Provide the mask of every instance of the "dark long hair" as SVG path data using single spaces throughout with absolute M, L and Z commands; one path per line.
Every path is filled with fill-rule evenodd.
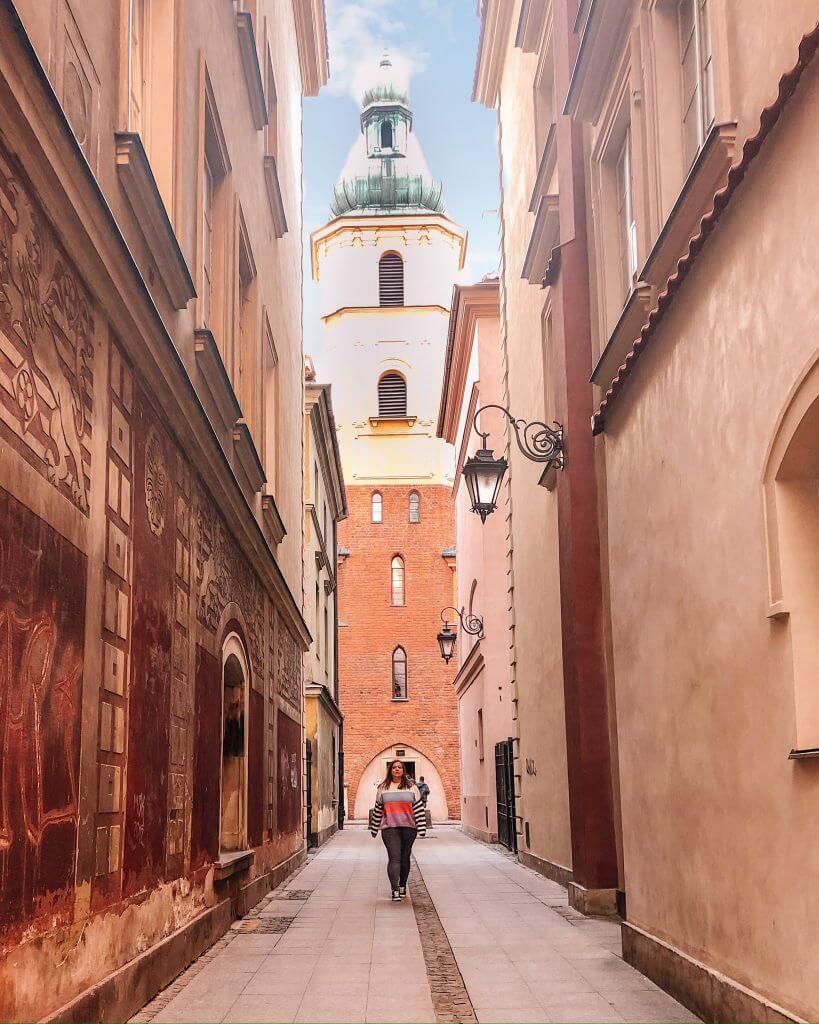
M 387 788 L 392 782 L 392 768 L 395 763 L 400 763 L 404 769 L 404 772 L 399 783 L 399 789 L 408 789 L 412 788 L 412 784 L 409 780 L 402 759 L 395 758 L 388 763 L 385 777 L 379 788 Z

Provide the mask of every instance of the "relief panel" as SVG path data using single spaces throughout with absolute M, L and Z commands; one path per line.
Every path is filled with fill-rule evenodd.
M 219 858 L 219 832 L 221 765 L 222 757 L 222 682 L 220 661 L 200 645 L 196 645 L 196 660 L 193 757 L 195 784 L 192 797 L 191 832 L 191 869 L 195 870 Z
M 89 509 L 91 418 L 92 404 L 93 324 L 90 298 L 58 243 L 18 166 L 8 152 L 0 132 L 0 436 L 86 515 Z
M 291 833 L 302 829 L 301 796 L 301 766 L 302 760 L 300 724 L 278 710 L 277 715 L 277 753 L 278 783 L 277 820 L 279 834 Z
M 24 934 L 31 936 L 72 921 L 78 816 L 77 787 L 79 764 L 87 557 L 0 488 L 0 948 L 18 943 Z
M 271 614 L 275 619 L 276 655 L 276 669 L 275 673 L 278 692 L 281 698 L 300 714 L 302 694 L 302 657 L 301 650 L 278 611 L 271 606 Z

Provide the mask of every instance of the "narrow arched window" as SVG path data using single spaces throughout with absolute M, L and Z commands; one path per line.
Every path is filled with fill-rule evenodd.
M 412 524 L 420 522 L 420 495 L 416 490 L 409 493 L 409 522 Z
M 379 306 L 404 306 L 404 270 L 403 261 L 400 255 L 394 252 L 387 252 L 379 259 Z
M 407 700 L 407 659 L 406 654 L 403 648 L 399 646 L 393 651 L 392 658 L 392 700 Z
M 383 375 L 378 382 L 378 413 L 380 417 L 407 417 L 407 389 L 406 380 L 399 374 L 395 372 L 390 372 Z
M 382 495 L 378 492 L 373 492 L 371 500 L 371 521 L 374 523 L 382 523 L 383 517 L 383 502 Z
M 381 148 L 393 148 L 393 126 L 389 121 L 385 121 L 381 125 L 380 136 Z
M 391 566 L 391 597 L 393 606 L 405 606 L 405 578 L 404 561 L 400 556 L 396 556 L 392 559 Z

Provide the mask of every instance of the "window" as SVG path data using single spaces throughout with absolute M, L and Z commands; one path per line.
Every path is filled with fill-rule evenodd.
M 267 124 L 264 129 L 265 135 L 265 151 L 268 156 L 276 157 L 278 137 L 277 128 L 277 94 L 274 76 L 272 59 L 269 47 L 266 55 L 265 86 L 267 113 Z
M 383 417 L 390 417 L 394 418 L 407 417 L 407 388 L 405 379 L 399 374 L 395 372 L 383 374 L 378 383 L 378 416 Z
M 314 508 L 317 508 L 319 495 L 319 471 L 317 462 L 314 462 L 313 487 L 313 504 Z
M 279 388 L 278 377 L 278 358 L 269 322 L 265 313 L 264 320 L 264 328 L 262 388 L 261 400 L 262 414 L 262 440 L 263 450 L 262 457 L 267 483 L 267 493 L 275 496 L 277 488 L 278 453 L 277 449 L 278 433 Z
M 324 650 L 325 648 L 325 676 L 328 676 L 329 672 L 329 663 L 330 659 L 329 654 L 330 649 L 329 642 L 329 621 L 327 603 L 325 598 L 323 614 Z
M 690 168 L 715 119 L 712 49 L 709 21 L 708 0 L 680 0 L 678 11 L 680 57 L 682 76 L 682 116 L 683 148 L 686 169 Z
M 632 160 L 631 155 L 631 132 L 627 128 L 621 151 L 617 159 L 616 178 L 619 255 L 623 298 L 630 293 L 637 273 L 637 228 L 634 214 Z
M 404 306 L 404 270 L 403 261 L 400 255 L 394 252 L 384 253 L 379 262 L 379 306 Z
M 483 708 L 477 710 L 477 738 L 476 742 L 478 747 L 479 759 L 482 762 L 485 756 L 484 745 Z
M 381 147 L 387 149 L 393 148 L 393 130 L 392 125 L 388 120 L 381 123 L 380 138 Z
M 409 523 L 414 524 L 420 522 L 420 496 L 417 491 L 412 491 L 409 496 Z
M 540 60 L 535 79 L 533 90 L 535 129 L 536 159 L 539 161 L 551 128 L 555 120 L 554 83 L 554 69 L 551 42 Z
M 317 659 L 321 660 L 321 644 L 320 621 L 320 590 L 318 582 L 315 585 L 315 613 L 314 624 L 316 644 L 316 655 Z
M 371 522 L 380 524 L 383 520 L 383 501 L 382 496 L 378 491 L 372 494 L 371 505 Z
M 397 647 L 392 654 L 392 700 L 407 700 L 407 660 L 405 650 L 401 647 Z
M 405 578 L 404 561 L 400 556 L 396 556 L 392 559 L 391 566 L 391 594 L 393 606 L 405 606 Z
M 129 17 L 128 76 L 129 85 L 128 130 L 139 134 L 167 212 L 173 219 L 174 148 L 174 104 L 172 100 L 176 75 L 175 59 L 176 0 L 131 0 Z
M 198 292 L 197 317 L 199 326 L 208 329 L 212 332 L 226 369 L 230 369 L 226 351 L 227 325 L 227 307 L 226 282 L 228 278 L 228 226 L 230 219 L 229 186 L 228 179 L 230 167 L 220 123 L 208 77 L 205 72 L 203 161 L 198 274 L 197 288 Z
M 239 209 L 239 228 L 238 289 L 237 302 L 237 333 L 234 348 L 234 387 L 247 420 L 255 438 L 259 438 L 260 412 L 253 387 L 254 372 L 257 352 L 256 333 L 256 270 L 243 217 Z

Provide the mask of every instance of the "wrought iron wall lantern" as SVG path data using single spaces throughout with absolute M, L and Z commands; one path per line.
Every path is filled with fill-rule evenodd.
M 459 611 L 455 608 L 450 606 L 441 611 L 440 616 L 445 625 L 437 637 L 443 659 L 448 663 L 454 655 L 457 633 L 445 616 L 446 612 L 453 612 L 460 622 L 462 628 L 465 633 L 483 639 L 484 635 L 482 618 L 471 613 L 465 615 L 463 608 Z
M 482 438 L 481 448 L 465 462 L 462 472 L 468 489 L 472 511 L 480 515 L 482 522 L 496 509 L 499 491 L 508 463 L 504 457 L 495 458 L 493 450 L 488 447 L 488 434 L 481 431 L 478 426 L 478 416 L 487 409 L 497 409 L 506 417 L 513 428 L 518 446 L 522 454 L 530 460 L 546 465 L 546 471 L 565 468 L 563 425 L 555 423 L 550 426 L 540 421 L 527 422 L 522 419 L 516 419 L 504 406 L 489 404 L 482 407 L 476 411 L 473 422 L 473 428 Z

